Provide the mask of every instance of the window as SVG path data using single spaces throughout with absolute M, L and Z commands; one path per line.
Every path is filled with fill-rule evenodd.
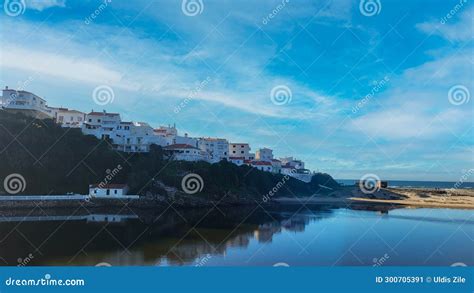
M 244 154 L 244 151 L 241 151 L 241 154 Z
M 114 190 L 114 194 L 117 194 L 117 190 Z
M 100 123 L 101 121 L 101 119 L 97 119 L 97 122 Z
M 92 119 L 88 119 L 88 122 L 92 122 Z
M 237 153 L 235 152 L 237 151 L 233 151 L 233 154 Z
M 110 195 L 110 189 L 107 189 L 106 194 L 106 195 Z

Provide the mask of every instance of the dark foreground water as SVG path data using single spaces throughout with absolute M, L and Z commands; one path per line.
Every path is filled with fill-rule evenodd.
M 0 262 L 4 265 L 112 265 L 116 266 L 131 265 L 168 266 L 173 265 L 212 266 L 315 266 L 345 266 L 349 265 L 376 266 L 414 265 L 427 266 L 474 265 L 474 212 L 469 210 L 433 209 L 389 209 L 381 207 L 375 211 L 359 210 L 322 206 L 302 207 L 294 206 L 274 208 L 237 207 L 230 209 L 220 209 L 176 210 L 172 207 L 160 212 L 139 212 L 126 209 L 112 212 L 77 210 L 64 212 L 38 209 L 18 212 L 0 212 Z

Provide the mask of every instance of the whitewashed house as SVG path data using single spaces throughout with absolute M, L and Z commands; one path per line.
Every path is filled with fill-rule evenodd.
M 152 127 L 146 123 L 142 122 L 122 122 L 117 125 L 112 138 L 115 146 L 117 150 L 125 152 L 148 152 L 152 141 L 155 136 L 154 131 Z
M 4 88 L 2 94 L 1 107 L 5 110 L 11 112 L 18 113 L 22 113 L 26 115 L 32 116 L 40 119 L 53 118 L 51 111 L 48 109 L 46 100 L 30 92 L 22 90 L 9 89 L 8 86 Z
M 228 161 L 238 166 L 244 165 L 245 161 L 245 158 L 243 157 L 229 157 Z
M 282 163 L 282 165 L 285 165 L 293 167 L 297 169 L 304 169 L 305 167 L 305 165 L 303 161 L 294 159 L 293 157 L 286 157 L 284 158 L 280 158 L 280 160 Z
M 243 157 L 247 160 L 253 160 L 255 159 L 255 155 L 250 153 L 251 148 L 250 147 L 248 143 L 230 143 L 229 146 L 229 151 L 228 153 L 230 157 Z
M 216 163 L 222 160 L 227 160 L 229 157 L 228 153 L 229 149 L 229 144 L 226 139 L 214 138 L 200 138 L 198 141 L 198 148 L 205 152 L 209 153 L 209 163 Z
M 262 171 L 268 172 L 272 172 L 273 167 L 272 166 L 271 162 L 263 161 L 251 161 L 250 164 L 250 166 Z
M 185 144 L 175 144 L 168 146 L 164 147 L 164 150 L 167 151 L 174 160 L 191 161 L 208 161 L 209 159 L 209 155 L 205 152 L 193 146 Z
M 82 112 L 75 110 L 71 110 L 66 108 L 62 108 L 48 107 L 51 112 L 53 118 L 54 118 L 55 122 L 66 128 L 82 128 L 82 125 L 85 120 L 86 114 Z
M 86 119 L 82 126 L 82 132 L 87 135 L 93 135 L 100 139 L 104 139 L 109 138 L 113 139 L 114 132 L 119 125 L 121 121 L 120 115 L 117 113 L 108 113 L 104 110 L 103 112 L 95 112 L 93 111 L 86 115 Z
M 256 151 L 255 159 L 261 161 L 271 162 L 274 158 L 273 154 L 273 150 L 268 148 L 261 148 Z
M 92 184 L 94 185 L 89 185 L 89 195 L 92 197 L 111 197 L 109 198 L 118 197 L 124 197 L 127 195 L 128 191 L 129 190 L 127 185 L 125 184 Z
M 272 168 L 272 172 L 276 174 L 280 174 L 281 173 L 282 165 L 281 161 L 277 159 L 273 159 L 271 160 Z

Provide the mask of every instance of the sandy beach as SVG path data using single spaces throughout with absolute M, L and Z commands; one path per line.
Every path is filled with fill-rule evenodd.
M 274 199 L 275 202 L 286 204 L 343 204 L 347 205 L 360 203 L 375 204 L 388 204 L 418 207 L 447 208 L 470 209 L 474 209 L 474 190 L 470 189 L 437 189 L 415 188 L 390 188 L 382 189 L 371 194 L 365 194 L 356 187 L 345 187 L 342 189 L 334 192 L 328 195 L 316 195 L 312 197 L 296 198 L 283 197 Z

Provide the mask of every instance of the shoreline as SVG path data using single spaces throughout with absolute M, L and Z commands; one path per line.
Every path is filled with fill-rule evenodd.
M 438 208 L 469 209 L 474 209 L 474 190 L 470 189 L 437 189 L 415 188 L 390 188 L 382 189 L 371 194 L 365 194 L 356 187 L 345 187 L 340 190 L 334 192 L 326 196 L 321 196 L 315 195 L 311 197 L 294 198 L 284 197 L 272 199 L 273 201 L 282 204 L 323 204 L 327 203 L 338 204 L 345 204 L 349 206 L 355 204 L 373 204 L 396 205 L 400 207 L 415 207 Z
M 384 188 L 370 194 L 365 194 L 357 187 L 344 187 L 329 194 L 321 195 L 314 195 L 310 197 L 280 197 L 272 199 L 264 204 L 297 205 L 324 204 L 352 207 L 353 206 L 365 206 L 374 208 L 378 206 L 393 206 L 394 208 L 409 207 L 443 208 L 462 209 L 474 209 L 474 189 L 436 189 L 414 188 Z M 142 209 L 154 209 L 172 204 L 177 207 L 188 208 L 211 207 L 217 203 L 193 196 L 183 195 L 178 193 L 169 199 L 159 196 L 152 198 L 143 197 L 138 199 L 91 199 L 86 201 L 75 199 L 47 200 L 10 200 L 0 201 L 0 209 L 19 209 L 40 207 L 58 209 L 84 207 L 110 209 L 127 206 Z M 239 200 L 241 201 L 227 201 L 216 204 L 223 206 L 255 205 L 259 202 Z

